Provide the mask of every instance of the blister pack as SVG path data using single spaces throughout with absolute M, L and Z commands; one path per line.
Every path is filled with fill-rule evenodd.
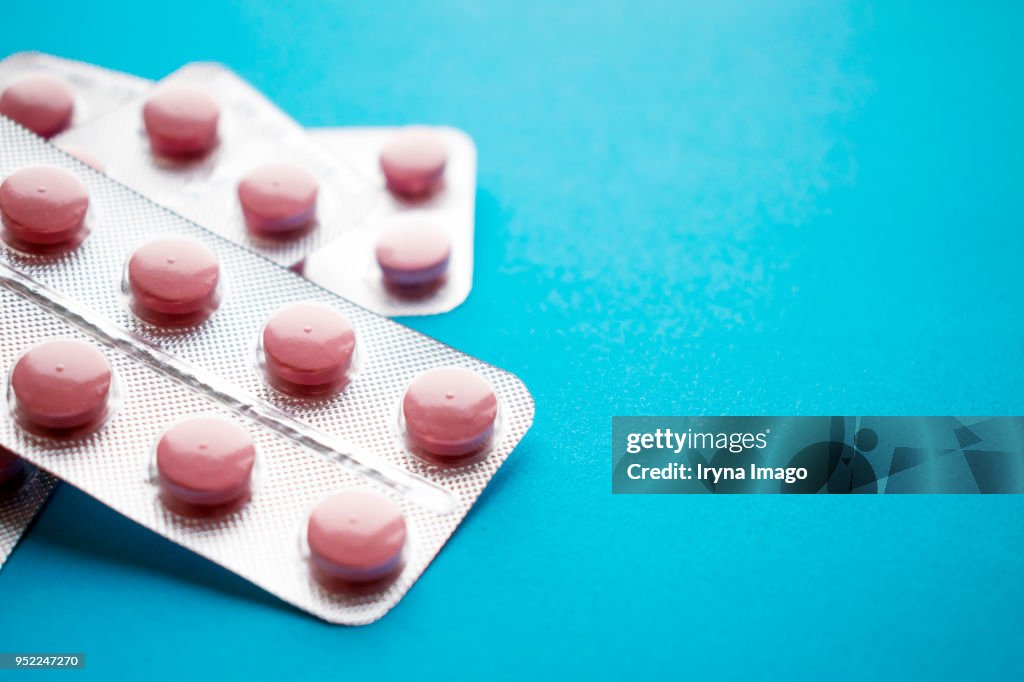
M 377 312 L 391 316 L 435 314 L 448 311 L 463 302 L 471 289 L 476 171 L 476 149 L 470 137 L 453 128 L 432 128 L 429 132 L 445 146 L 449 158 L 441 186 L 426 195 L 408 196 L 388 190 L 379 157 L 387 146 L 401 136 L 403 128 L 325 128 L 309 130 L 310 137 L 343 167 L 348 167 L 369 180 L 377 196 L 370 199 L 373 210 L 360 224 L 361 229 L 343 232 L 338 239 L 311 253 L 304 275 L 321 285 Z M 23 52 L 0 59 L 0 92 L 20 81 L 50 75 L 69 87 L 71 113 L 66 130 L 73 130 L 126 106 L 137 106 L 154 88 L 154 82 L 121 72 L 37 52 Z M 377 240 L 389 230 L 418 222 L 442 229 L 451 237 L 452 261 L 445 276 L 425 291 L 389 288 L 374 257 Z M 6 543 L 6 551 L 0 552 L 0 567 L 54 485 L 53 479 L 43 472 L 22 478 L 15 496 L 11 485 L 0 509 L 0 531 Z M 106 171 L 106 152 L 101 148 L 94 153 L 81 146 L 64 141 L 64 148 L 82 161 Z M 270 116 L 275 120 L 284 115 L 279 112 Z
M 53 135 L 85 125 L 119 109 L 143 96 L 151 87 L 150 81 L 128 74 L 76 61 L 36 52 L 20 52 L 0 60 L 0 92 L 4 92 L 13 84 L 41 76 L 55 79 L 67 86 L 68 110 L 66 119 L 61 126 L 53 128 Z
M 0 206 L 8 239 L 0 255 L 0 299 L 5 314 L 0 339 L 0 363 L 7 374 L 7 409 L 0 421 L 0 445 L 80 488 L 130 518 L 225 567 L 296 606 L 333 623 L 361 624 L 376 620 L 398 602 L 430 562 L 532 423 L 534 406 L 528 391 L 516 377 L 370 312 L 160 206 L 77 161 L 6 120 L 0 119 Z M 58 233 L 66 249 L 27 249 L 22 240 L 45 233 L 48 242 Z M 38 211 L 39 201 L 80 222 L 73 234 L 52 224 L 53 211 Z
M 0 569 L 4 564 L 23 534 L 47 500 L 57 482 L 54 477 L 27 463 L 12 451 L 0 446 Z
M 449 127 L 418 128 L 420 132 L 435 139 L 446 150 L 447 162 L 442 185 L 425 196 L 410 197 L 387 190 L 387 179 L 381 169 L 380 157 L 383 151 L 417 129 L 381 127 L 354 127 L 350 128 L 312 128 L 307 132 L 331 157 L 342 160 L 372 182 L 380 197 L 373 211 L 356 229 L 345 232 L 332 242 L 307 257 L 303 270 L 304 275 L 318 284 L 370 309 L 388 316 L 427 315 L 448 312 L 465 301 L 472 287 L 477 153 L 472 139 L 465 132 Z M 393 287 L 382 273 L 376 250 L 390 232 L 408 227 L 441 230 L 450 245 L 450 259 L 446 276 L 417 291 Z
M 10 87 L 23 83 L 30 86 L 39 79 L 45 87 L 49 78 L 67 86 L 67 119 L 60 124 L 68 129 L 83 125 L 114 111 L 144 95 L 152 85 L 145 79 L 79 62 L 36 52 L 15 53 L 0 61 L 0 92 L 7 92 Z M 45 503 L 57 482 L 54 477 L 18 459 L 15 454 L 0 448 L 0 568 L 4 565 L 20 538 Z M 66 150 L 85 159 L 89 156 L 72 146 Z
M 146 95 L 55 138 L 58 144 L 73 144 L 100 157 L 108 175 L 199 224 L 278 263 L 290 266 L 360 223 L 372 209 L 378 198 L 367 180 L 322 152 L 299 125 L 230 70 L 216 64 L 190 63 L 159 82 Z M 268 216 L 259 224 L 243 210 L 239 185 L 248 179 L 295 192 L 300 181 L 309 185 L 300 189 L 309 205 L 292 217 Z M 207 126 L 198 137 L 165 140 L 157 151 L 158 132 L 169 135 L 201 126 Z M 151 102 L 162 104 L 160 96 L 177 97 L 152 114 Z M 157 114 L 191 116 L 188 120 L 162 119 Z M 197 122 L 200 113 L 208 117 Z
M 17 53 L 0 62 L 0 81 L 40 72 L 56 76 L 72 86 L 76 103 L 72 126 L 54 139 L 146 195 L 210 229 L 286 265 L 298 264 L 306 257 L 304 273 L 319 284 L 371 310 L 390 316 L 434 315 L 449 311 L 463 302 L 472 288 L 476 149 L 469 135 L 448 127 L 368 128 L 329 128 L 306 132 L 230 70 L 218 64 L 190 64 L 157 84 L 138 77 L 39 53 Z M 309 171 L 319 182 L 315 223 L 295 231 L 253 232 L 249 227 L 237 187 L 246 176 L 268 164 L 294 165 Z M 153 152 L 142 113 L 155 91 L 191 86 L 213 94 L 220 107 L 217 142 L 210 153 L 167 157 Z

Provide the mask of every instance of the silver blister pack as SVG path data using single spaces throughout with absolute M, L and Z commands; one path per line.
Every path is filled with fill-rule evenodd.
M 80 337 L 100 347 L 114 368 L 121 395 L 113 415 L 98 432 L 71 441 L 31 436 L 21 429 L 8 408 L 0 420 L 0 443 L 143 525 L 233 571 L 296 606 L 333 623 L 360 624 L 375 621 L 397 603 L 446 542 L 488 482 L 531 426 L 535 406 L 525 386 L 514 376 L 351 303 L 288 270 L 169 211 L 87 167 L 5 119 L 0 119 L 0 176 L 27 165 L 52 164 L 73 171 L 90 192 L 90 235 L 77 249 L 61 257 L 27 257 L 5 248 L 0 253 L 0 298 L 4 312 L 0 342 L 0 365 L 8 373 L 18 354 L 41 340 L 57 337 Z M 395 582 L 382 591 L 358 596 L 328 591 L 309 575 L 302 542 L 302 529 L 312 506 L 327 493 L 353 486 L 369 486 L 387 494 L 402 506 L 410 531 L 404 567 Z M 257 442 L 258 462 L 252 498 L 239 512 L 214 520 L 185 519 L 165 509 L 156 493 L 150 463 L 154 443 L 162 431 L 184 415 L 220 413 L 244 425 Z M 287 397 L 268 387 L 256 367 L 256 340 L 265 320 L 284 304 L 311 300 L 328 304 L 346 316 L 356 331 L 360 368 L 344 391 L 333 399 L 316 401 Z M 450 365 L 470 368 L 489 380 L 499 400 L 499 425 L 484 458 L 454 469 L 430 464 L 412 455 L 399 435 L 400 400 L 408 383 L 426 369 Z M 224 298 L 214 315 L 196 329 L 168 331 L 137 322 L 118 293 L 126 257 L 152 235 L 169 233 L 201 240 L 217 254 L 225 282 Z
M 392 196 L 384 186 L 377 158 L 381 147 L 401 128 L 376 127 L 372 128 L 324 128 L 308 130 L 311 137 L 335 160 L 369 179 L 377 196 L 369 201 L 374 211 L 361 223 L 362 229 L 349 231 L 311 254 L 305 274 L 323 287 L 336 292 L 376 312 L 390 316 L 438 314 L 452 309 L 464 301 L 472 285 L 474 217 L 476 181 L 476 150 L 471 138 L 459 130 L 441 127 L 433 129 L 451 153 L 443 190 L 424 201 L 403 201 Z M 428 297 L 413 299 L 395 297 L 382 286 L 379 271 L 373 258 L 373 240 L 380 230 L 409 218 L 422 218 L 446 230 L 452 240 L 454 256 L 445 285 Z M 72 87 L 75 98 L 74 129 L 140 100 L 150 92 L 155 82 L 132 75 L 42 53 L 23 51 L 0 60 L 0 91 L 14 80 L 31 74 L 46 73 L 59 77 Z M 31 486 L 0 508 L 0 533 L 10 545 L 0 553 L 0 566 L 54 485 L 52 478 L 43 473 L 25 482 Z M 101 150 L 94 154 L 102 162 L 106 153 Z
M 216 99 L 221 109 L 217 145 L 210 153 L 194 160 L 172 161 L 152 154 L 142 120 L 143 97 L 137 97 L 126 105 L 54 138 L 58 144 L 74 144 L 96 155 L 112 177 L 191 220 L 278 263 L 291 266 L 362 222 L 379 198 L 368 180 L 323 152 L 298 124 L 235 74 L 219 64 L 193 62 L 160 81 L 159 85 L 187 85 L 202 89 Z M 250 171 L 269 163 L 293 163 L 312 173 L 319 182 L 316 223 L 311 230 L 293 239 L 267 239 L 253 237 L 247 229 L 237 195 L 238 182 Z
M 77 101 L 74 128 L 57 138 L 58 143 L 74 144 L 92 152 L 111 175 L 196 222 L 284 264 L 295 264 L 307 257 L 303 273 L 322 286 L 376 312 L 390 316 L 432 315 L 447 312 L 464 302 L 472 287 L 476 180 L 476 148 L 469 135 L 449 127 L 431 127 L 449 153 L 443 188 L 423 200 L 401 199 L 386 191 L 378 161 L 379 150 L 401 129 L 384 127 L 326 128 L 307 131 L 309 139 L 302 140 L 302 129 L 231 71 L 217 64 L 189 64 L 163 82 L 183 81 L 227 93 L 232 104 L 229 119 L 236 119 L 242 140 L 195 165 L 171 166 L 155 162 L 141 127 L 141 104 L 155 83 L 131 75 L 39 53 L 18 53 L 0 62 L 0 76 L 47 70 L 74 85 Z M 321 229 L 291 243 L 253 239 L 244 228 L 235 193 L 238 177 L 260 162 L 291 160 L 334 178 L 321 200 Z M 425 296 L 399 296 L 385 287 L 374 257 L 374 243 L 384 229 L 410 221 L 423 221 L 444 230 L 452 241 L 452 256 L 444 283 Z M 328 157 L 310 150 L 311 145 L 321 147 Z
M 33 467 L 26 467 L 26 471 L 15 479 L 0 486 L 0 569 L 10 556 L 21 537 L 45 503 L 57 482 L 54 477 Z
M 86 125 L 135 101 L 151 89 L 151 82 L 142 78 L 80 62 L 35 52 L 20 52 L 0 60 L 0 92 L 19 78 L 35 74 L 46 74 L 57 76 L 70 86 L 74 95 L 74 111 L 71 124 L 72 129 Z
M 303 270 L 305 277 L 370 309 L 387 316 L 432 315 L 450 311 L 465 301 L 472 287 L 477 153 L 472 139 L 465 132 L 449 127 L 432 127 L 428 130 L 440 140 L 449 154 L 443 188 L 422 200 L 409 200 L 396 197 L 387 191 L 378 161 L 380 150 L 402 129 L 382 127 L 310 128 L 307 133 L 333 157 L 343 161 L 372 182 L 380 198 L 374 210 L 356 229 L 350 230 L 307 257 Z M 451 240 L 452 250 L 447 276 L 442 285 L 427 296 L 415 298 L 392 294 L 385 286 L 374 255 L 376 241 L 383 229 L 409 222 L 424 222 L 443 230 Z
M 0 92 L 20 78 L 37 74 L 47 74 L 59 77 L 71 87 L 74 95 L 74 111 L 71 127 L 80 126 L 116 110 L 146 93 L 151 86 L 150 82 L 141 78 L 79 62 L 34 52 L 14 53 L 0 61 Z M 45 503 L 56 484 L 56 479 L 44 472 L 30 468 L 27 474 L 11 484 L 0 488 L 0 568 L 6 562 L 20 538 Z

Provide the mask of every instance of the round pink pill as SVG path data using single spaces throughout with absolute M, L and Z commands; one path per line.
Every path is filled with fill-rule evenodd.
M 247 226 L 254 234 L 271 236 L 293 232 L 309 226 L 315 219 L 318 190 L 318 183 L 315 177 L 303 168 L 290 164 L 278 163 L 263 166 L 251 172 L 243 178 L 238 187 L 238 195 Z
M 15 400 L 15 412 L 19 419 L 29 426 L 60 430 L 78 429 L 95 424 L 106 413 L 112 380 L 111 366 L 103 355 L 96 348 L 82 341 L 59 339 L 40 343 L 23 354 L 15 365 L 11 377 L 11 386 Z
M 491 386 L 485 379 L 472 371 L 457 367 L 445 367 L 429 370 L 420 375 L 409 385 L 403 400 L 403 411 L 407 435 L 412 445 L 421 448 L 431 454 L 446 457 L 458 457 L 478 451 L 487 443 L 493 433 L 497 412 L 497 399 Z
M 51 137 L 63 131 L 71 124 L 74 107 L 73 93 L 67 84 L 59 78 L 49 75 L 41 74 L 24 77 L 6 88 L 0 96 L 0 113 L 10 118 L 24 127 L 45 138 Z
M 267 371 L 271 378 L 299 389 L 336 386 L 344 383 L 353 355 L 355 344 L 354 330 L 345 317 L 327 305 L 314 303 L 301 303 L 286 307 L 273 315 L 265 325 L 262 334 L 262 345 Z
M 373 491 L 352 489 L 337 493 L 320 502 L 309 517 L 307 537 L 313 563 L 326 576 L 344 581 L 363 582 L 378 580 L 392 573 L 400 566 L 407 535 L 406 523 L 400 507 L 389 498 Z
M 148 99 L 143 108 L 143 119 L 152 150 L 159 155 L 175 157 L 186 157 L 199 155 L 208 152 L 217 143 L 217 132 L 220 109 L 216 101 L 202 90 L 187 86 L 172 85 L 162 87 Z
M 0 486 L 10 481 L 20 474 L 23 469 L 23 460 L 10 450 L 0 446 Z
M 7 232 L 17 241 L 31 247 L 50 246 L 73 241 L 81 236 L 85 227 L 85 219 L 89 205 L 88 191 L 78 178 L 67 170 L 54 166 L 33 166 L 20 169 L 8 176 L 0 186 L 0 214 Z
M 62 143 L 58 145 L 63 151 L 99 172 L 105 172 L 105 166 L 97 157 L 87 150 L 77 145 Z
M 421 286 L 435 282 L 446 274 L 451 253 L 451 243 L 446 233 L 436 227 L 416 224 L 397 227 L 389 230 L 380 237 L 376 247 L 376 257 L 386 282 L 400 286 Z
M 161 486 L 166 493 L 176 500 L 191 505 L 206 507 L 226 504 L 248 495 L 255 458 L 255 449 L 252 439 L 246 431 L 226 419 L 215 417 L 197 417 L 179 423 L 167 430 L 159 440 L 156 453 L 156 462 Z
M 418 197 L 432 192 L 440 185 L 448 158 L 448 152 L 437 136 L 424 129 L 418 128 L 410 128 L 401 132 L 381 149 L 379 160 L 381 169 L 385 176 L 388 188 L 396 194 L 409 197 Z
M 215 254 L 204 244 L 190 239 L 162 238 L 150 242 L 138 248 L 130 257 L 127 269 L 128 284 L 132 297 L 132 308 L 141 319 L 160 324 L 194 324 L 206 318 L 217 307 L 217 290 L 219 279 L 219 263 Z

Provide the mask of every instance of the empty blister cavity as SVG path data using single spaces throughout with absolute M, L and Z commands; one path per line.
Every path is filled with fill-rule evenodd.
M 132 311 L 139 319 L 157 326 L 175 327 L 194 326 L 206 320 L 218 307 L 221 277 L 219 260 L 210 248 L 196 240 L 182 238 L 166 237 L 150 241 L 136 249 L 126 263 L 124 288 Z
M 388 497 L 374 491 L 363 489 L 349 489 L 335 493 L 320 501 L 312 511 L 307 524 L 306 537 L 312 570 L 316 578 L 327 587 L 344 590 L 348 583 L 364 584 L 385 581 L 401 571 L 407 539 L 407 525 L 401 507 Z
M 42 73 L 23 76 L 3 89 L 0 95 L 0 114 L 6 116 L 44 138 L 49 138 L 67 129 L 72 121 L 74 110 L 74 96 L 70 87 L 63 79 L 51 74 Z
M 224 510 L 242 505 L 250 496 L 256 452 L 253 440 L 247 431 L 233 422 L 222 417 L 205 415 L 188 418 L 173 425 L 162 434 L 155 448 L 155 463 L 158 480 L 164 502 L 174 510 L 188 514 L 197 511 Z
M 498 400 L 493 388 L 488 381 L 473 371 L 459 367 L 439 367 L 420 374 L 409 385 L 402 400 L 401 415 L 405 439 L 414 454 L 435 463 L 460 464 L 484 454 L 492 439 L 498 419 Z
M 86 342 L 73 339 L 54 339 L 36 345 L 24 352 L 14 365 L 9 377 L 9 397 L 12 413 L 21 426 L 31 432 L 44 435 L 74 435 L 95 430 L 108 417 L 113 385 L 113 374 L 110 364 L 101 352 Z
M 340 391 L 350 379 L 357 339 L 353 327 L 341 313 L 322 303 L 297 303 L 278 310 L 267 320 L 261 332 L 258 350 L 258 358 L 270 385 L 283 392 L 300 397 L 319 397 Z
M 68 250 L 80 244 L 87 232 L 86 224 L 90 201 L 87 188 L 74 174 L 63 168 L 47 164 L 20 168 L 5 178 L 0 186 L 0 216 L 3 222 L 3 238 L 8 245 L 22 252 L 34 254 Z

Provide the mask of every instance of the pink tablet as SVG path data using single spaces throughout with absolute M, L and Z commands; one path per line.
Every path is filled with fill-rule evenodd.
M 19 475 L 23 469 L 23 460 L 10 450 L 0 446 L 0 486 L 4 485 Z
M 400 132 L 381 150 L 379 159 L 381 169 L 385 177 L 389 190 L 396 194 L 408 197 L 420 197 L 436 190 L 441 184 L 448 158 L 448 152 L 437 136 L 424 128 L 410 127 Z
M 111 366 L 101 352 L 88 343 L 77 340 L 58 339 L 40 343 L 23 354 L 16 363 L 11 375 L 11 387 L 15 401 L 15 414 L 25 426 L 59 430 L 71 430 L 88 427 L 96 424 L 106 415 L 112 379 Z
M 307 537 L 312 560 L 316 568 L 326 576 L 344 581 L 359 582 L 375 581 L 394 573 L 400 567 L 407 534 L 405 519 L 398 504 L 382 494 L 367 490 L 351 489 L 334 494 L 318 504 L 311 514 L 308 522 Z
M 76 241 L 84 234 L 85 220 L 89 205 L 88 190 L 77 177 L 68 171 L 55 166 L 33 166 L 20 169 L 8 176 L 0 186 L 0 215 L 7 233 L 17 242 L 29 248 L 52 246 Z
M 355 345 L 354 330 L 345 317 L 329 306 L 317 303 L 302 303 L 289 306 L 275 313 L 265 325 L 262 334 L 262 345 L 267 372 L 278 387 L 295 390 L 340 388 L 344 383 L 351 364 Z
M 178 502 L 202 507 L 217 506 L 230 503 L 246 496 L 250 491 L 250 485 L 255 459 L 255 447 L 249 434 L 231 421 L 218 417 L 196 417 L 176 424 L 166 431 L 158 442 L 156 453 L 157 468 L 162 489 Z
M 484 447 L 493 433 L 497 412 L 497 398 L 490 384 L 481 376 L 470 370 L 457 367 L 444 367 L 426 371 L 413 380 L 406 391 L 403 402 L 403 411 L 407 436 L 412 446 L 442 457 L 457 457 L 474 453 Z
M 194 240 L 181 238 L 159 238 L 140 247 L 130 256 L 127 268 L 127 277 L 133 311 L 143 320 L 160 325 L 196 324 L 207 318 L 216 309 L 218 301 L 219 262 L 216 256 L 206 245 Z
M 60 149 L 101 173 L 105 171 L 105 167 L 101 161 L 89 151 L 83 148 L 78 145 L 66 143 L 58 143 Z
M 393 228 L 381 235 L 376 247 L 376 257 L 384 278 L 388 283 L 399 286 L 419 287 L 435 282 L 442 278 L 447 271 L 451 252 L 451 241 L 443 230 L 429 225 L 415 224 Z
M 243 178 L 238 187 L 238 195 L 248 230 L 258 236 L 278 236 L 299 231 L 315 222 L 318 183 L 315 177 L 303 168 L 291 164 L 277 163 L 263 166 L 254 170 Z
M 0 113 L 41 136 L 47 138 L 51 137 L 63 131 L 71 124 L 74 107 L 74 98 L 71 89 L 62 79 L 46 74 L 25 76 L 6 88 L 0 96 Z
M 211 150 L 216 144 L 220 109 L 216 101 L 201 89 L 180 85 L 162 86 L 148 99 L 143 108 L 143 120 L 152 149 L 156 154 L 173 157 L 189 157 L 203 154 Z

